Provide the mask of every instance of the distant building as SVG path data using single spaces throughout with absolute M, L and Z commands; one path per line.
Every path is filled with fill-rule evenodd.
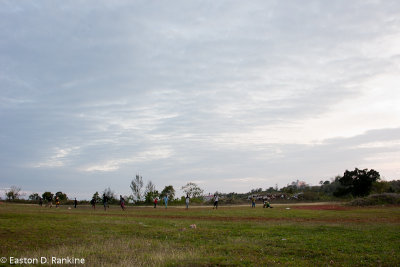
M 207 195 L 201 196 L 203 197 L 203 201 L 206 202 L 211 201 L 213 199 L 214 195 L 209 194 Z

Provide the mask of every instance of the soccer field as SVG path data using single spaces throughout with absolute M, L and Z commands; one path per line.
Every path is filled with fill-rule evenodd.
M 146 207 L 128 207 L 125 212 L 115 205 L 105 212 L 100 206 L 95 211 L 87 206 L 80 206 L 76 209 L 63 206 L 57 209 L 29 205 L 1 203 L 0 208 L 0 256 L 4 266 L 8 266 L 9 262 L 41 265 L 41 259 L 47 265 L 53 264 L 95 266 L 194 266 L 232 265 L 261 266 L 272 265 L 315 266 L 365 266 L 400 266 L 400 207 L 396 206 L 387 207 L 351 208 L 333 204 L 315 205 L 277 205 L 270 209 L 263 209 L 260 204 L 253 209 L 248 206 L 222 206 L 215 210 L 210 207 L 194 207 L 187 210 L 181 207 L 158 208 Z

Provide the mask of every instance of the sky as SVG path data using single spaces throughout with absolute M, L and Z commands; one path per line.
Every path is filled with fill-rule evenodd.
M 178 190 L 188 182 L 196 182 L 206 193 L 223 192 L 247 192 L 254 188 L 282 187 L 298 179 L 314 185 L 356 168 L 376 169 L 385 180 L 400 179 L 400 2 L 395 0 L 313 1 L 185 1 L 0 1 L 0 191 L 14 185 L 21 187 L 25 194 L 63 191 L 71 198 L 88 199 L 95 193 L 109 187 L 117 194 L 130 195 L 129 183 L 139 173 L 145 182 L 152 181 L 160 192 L 167 184 Z

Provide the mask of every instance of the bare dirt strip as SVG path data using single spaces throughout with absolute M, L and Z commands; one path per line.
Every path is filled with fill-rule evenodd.
M 328 223 L 373 223 L 377 222 L 386 223 L 400 223 L 400 217 L 358 217 L 336 216 L 333 212 L 330 216 L 322 217 L 309 218 L 299 217 L 278 217 L 256 216 L 219 216 L 215 209 L 216 214 L 211 216 L 206 215 L 202 216 L 178 214 L 171 215 L 165 214 L 143 214 L 144 209 L 139 208 L 119 213 L 114 212 L 110 213 L 105 212 L 99 213 L 91 213 L 90 216 L 124 217 L 136 218 L 173 219 L 180 220 L 203 221 L 239 222 L 285 222 L 292 223 L 290 222 Z M 276 205 L 282 208 L 285 206 L 289 209 L 312 210 L 318 211 L 319 210 L 325 210 L 335 212 L 335 211 L 340 212 L 354 209 L 354 207 L 348 207 L 336 204 L 319 203 L 319 205 L 306 203 L 300 204 L 301 203 L 293 205 Z M 88 216 L 89 214 L 85 212 L 75 212 L 62 211 L 61 214 L 69 215 Z M 202 209 L 210 209 L 210 207 L 196 207 Z M 42 212 L 55 214 L 53 212 L 41 210 Z M 179 207 L 174 210 L 181 210 Z M 268 213 L 268 209 L 266 209 L 266 214 Z

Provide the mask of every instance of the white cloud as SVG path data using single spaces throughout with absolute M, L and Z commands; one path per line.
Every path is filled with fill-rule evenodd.
M 52 155 L 43 161 L 38 162 L 31 165 L 34 168 L 47 168 L 62 167 L 66 165 L 68 161 L 70 156 L 72 155 L 77 156 L 75 155 L 79 154 L 80 147 L 76 146 L 75 147 L 71 147 L 61 148 L 57 147 L 52 149 Z
M 157 147 L 151 148 L 149 150 L 137 153 L 133 156 L 129 157 L 114 159 L 108 159 L 104 161 L 100 164 L 90 164 L 87 166 L 80 167 L 79 169 L 86 172 L 98 172 L 96 171 L 105 172 L 110 172 L 115 171 L 119 169 L 124 165 L 135 163 L 156 161 L 157 160 L 170 158 L 173 154 L 173 150 L 169 148 L 165 147 Z

